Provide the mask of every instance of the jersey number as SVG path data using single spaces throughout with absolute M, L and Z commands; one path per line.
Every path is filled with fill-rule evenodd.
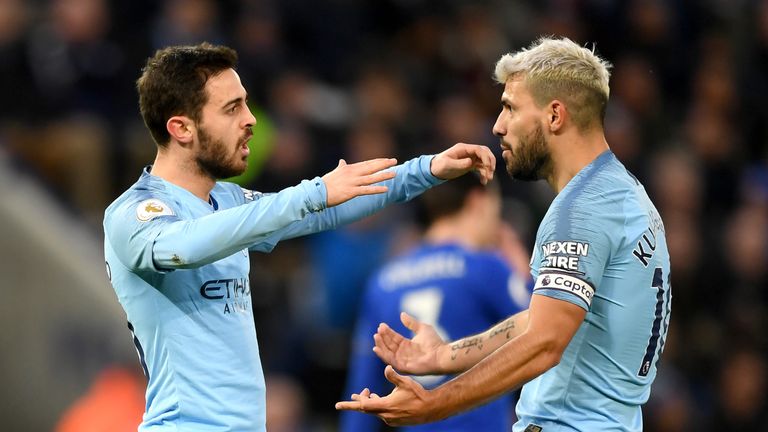
M 648 375 L 654 360 L 658 348 L 659 356 L 663 350 L 669 322 L 668 320 L 670 309 L 671 294 L 665 295 L 669 290 L 669 278 L 666 285 L 667 291 L 665 287 L 662 268 L 658 266 L 655 270 L 652 284 L 652 288 L 656 289 L 655 317 L 651 329 L 651 334 L 641 366 L 637 375 L 644 377 Z M 664 328 L 662 333 L 662 325 Z

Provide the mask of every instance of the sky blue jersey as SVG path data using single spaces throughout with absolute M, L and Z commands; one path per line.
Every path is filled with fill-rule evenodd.
M 587 310 L 585 319 L 564 352 L 559 364 L 523 387 L 517 409 L 519 420 L 513 428 L 514 432 L 529 430 L 544 432 L 599 431 L 642 431 L 641 405 L 647 402 L 667 333 L 671 307 L 670 264 L 663 223 L 641 184 L 625 168 L 610 151 L 606 151 L 578 173 L 555 198 L 539 227 L 531 267 L 535 281 L 534 295 L 544 295 L 573 303 Z
M 319 177 L 273 194 L 264 194 L 242 189 L 235 184 L 220 182 L 211 190 L 209 203 L 182 188 L 144 171 L 139 180 L 106 209 L 104 222 L 107 271 L 118 298 L 126 313 L 141 364 L 147 376 L 146 409 L 139 431 L 265 431 L 265 387 L 252 311 L 248 251 L 270 252 L 280 240 L 325 230 L 369 215 L 387 204 L 409 200 L 440 181 L 430 173 L 431 156 L 422 156 L 395 168 L 397 177 L 382 183 L 390 187 L 387 193 L 356 198 L 327 210 L 325 185 Z
M 491 326 L 528 307 L 530 299 L 530 287 L 527 276 L 513 273 L 508 264 L 495 253 L 469 250 L 456 244 L 428 245 L 420 246 L 385 266 L 371 278 L 366 290 L 356 328 L 345 397 L 366 387 L 381 395 L 389 394 L 393 386 L 383 376 L 385 364 L 372 352 L 373 344 L 372 336 L 380 322 L 385 322 L 403 335 L 411 334 L 400 321 L 400 311 L 405 311 L 421 321 L 432 325 L 445 340 L 453 340 L 484 331 Z M 403 431 L 420 432 L 432 431 L 449 432 L 480 431 L 489 432 L 508 432 L 511 427 L 513 400 L 509 394 L 475 409 L 439 422 L 402 428 Z M 377 417 L 353 411 L 342 411 L 340 432 L 373 431 L 381 430 L 383 423 Z M 436 387 L 452 377 L 446 376 L 434 377 L 413 377 L 427 388 Z

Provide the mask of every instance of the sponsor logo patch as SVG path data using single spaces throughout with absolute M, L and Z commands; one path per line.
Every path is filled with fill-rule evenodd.
M 136 211 L 137 219 L 142 222 L 148 221 L 155 217 L 163 215 L 172 215 L 174 214 L 170 207 L 163 202 L 157 199 L 148 199 L 138 204 Z
M 541 289 L 552 289 L 569 292 L 578 296 L 589 307 L 591 304 L 594 293 L 594 288 L 588 283 L 577 277 L 568 274 L 550 273 L 538 276 L 536 283 L 534 287 L 534 291 Z

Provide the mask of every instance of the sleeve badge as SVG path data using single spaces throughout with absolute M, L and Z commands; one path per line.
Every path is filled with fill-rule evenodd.
M 174 213 L 168 205 L 157 199 L 148 199 L 139 203 L 136 209 L 136 215 L 138 220 L 142 222 L 146 222 L 158 216 L 167 215 L 173 215 Z

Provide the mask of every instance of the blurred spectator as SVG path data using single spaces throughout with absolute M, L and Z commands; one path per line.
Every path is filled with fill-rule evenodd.
M 97 376 L 88 392 L 71 406 L 62 416 L 54 432 L 129 432 L 136 431 L 144 412 L 144 392 L 146 385 L 146 381 L 139 371 L 118 366 L 114 366 L 106 369 Z
M 172 45 L 192 45 L 205 41 L 216 44 L 221 44 L 227 42 L 223 34 L 218 28 L 218 7 L 217 2 L 210 0 L 164 0 L 161 15 L 157 17 L 152 30 L 152 44 L 154 49 L 158 49 Z
M 306 416 L 306 395 L 299 382 L 289 376 L 279 375 L 267 375 L 265 379 L 267 391 L 266 396 L 266 421 L 267 429 L 271 432 L 309 432 Z
M 718 406 L 712 422 L 707 430 L 714 431 L 742 430 L 747 431 L 768 430 L 768 408 L 765 388 L 768 384 L 768 372 L 765 357 L 752 349 L 737 349 L 725 357 L 717 383 Z

